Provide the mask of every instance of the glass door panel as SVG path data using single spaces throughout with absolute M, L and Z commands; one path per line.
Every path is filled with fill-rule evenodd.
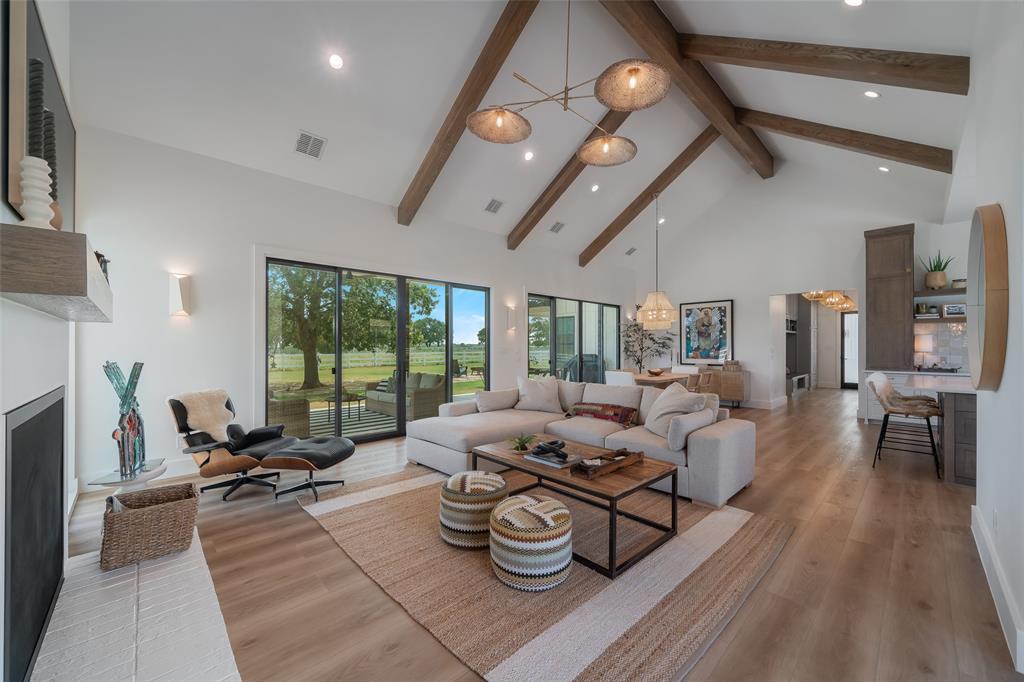
M 448 334 L 446 292 L 446 284 L 414 280 L 407 280 L 407 310 L 406 353 L 408 360 L 408 370 L 406 376 L 406 422 L 437 415 L 439 406 L 447 401 L 448 371 L 447 355 Z
M 267 399 L 266 420 L 268 424 L 285 424 L 285 434 L 298 437 L 336 434 L 337 426 L 332 409 L 335 395 L 335 386 L 337 275 L 335 271 L 288 264 L 267 262 Z
M 604 383 L 603 344 L 601 305 L 596 303 L 582 302 L 581 346 L 582 350 L 580 357 L 581 381 L 600 383 Z
M 487 294 L 486 290 L 453 286 L 451 290 L 451 330 L 452 348 L 450 368 L 450 393 L 453 400 L 471 400 L 477 390 L 486 390 L 488 371 L 488 341 Z
M 859 358 L 859 345 L 858 332 L 859 320 L 858 313 L 842 313 L 841 319 L 842 345 L 842 388 L 858 388 Z
M 397 363 L 398 283 L 395 277 L 343 270 L 341 276 L 341 374 L 336 411 L 341 423 L 341 433 L 349 437 L 376 436 L 398 432 L 401 403 L 397 397 L 404 394 L 404 377 L 400 377 Z
M 528 301 L 528 374 L 532 377 L 554 376 L 553 349 L 551 342 L 552 310 L 552 299 L 545 296 L 529 295 Z
M 556 299 L 555 310 L 555 337 L 554 341 L 555 351 L 555 373 L 560 378 L 571 381 L 581 381 L 578 353 L 579 313 L 579 301 L 560 299 Z
M 619 323 L 618 316 L 619 310 L 618 306 L 602 305 L 603 323 L 602 331 L 603 337 L 603 369 L 620 369 L 619 350 Z

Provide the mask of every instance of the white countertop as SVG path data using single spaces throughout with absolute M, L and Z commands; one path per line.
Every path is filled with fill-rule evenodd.
M 867 375 L 876 372 L 881 372 L 885 374 L 896 375 L 921 376 L 959 377 L 970 377 L 969 371 L 963 371 L 954 373 L 946 372 L 936 372 L 909 370 L 905 371 L 883 370 L 865 370 L 863 374 Z
M 940 393 L 975 394 L 976 391 L 969 376 L 950 374 L 942 375 L 918 373 L 909 377 L 903 388 L 933 391 Z

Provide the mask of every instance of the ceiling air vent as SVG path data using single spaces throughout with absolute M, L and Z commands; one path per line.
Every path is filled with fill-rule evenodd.
M 311 157 L 315 159 L 320 159 L 327 141 L 327 139 L 308 132 L 300 130 L 295 146 L 295 150 L 297 153 Z
M 496 199 L 491 199 L 485 208 L 485 211 L 495 214 L 500 210 L 503 205 L 503 202 Z
M 634 247 L 630 247 L 625 253 L 625 255 L 629 256 L 633 255 L 636 251 L 637 249 Z
M 557 234 L 564 228 L 565 224 L 561 222 L 556 222 L 548 229 L 553 233 Z

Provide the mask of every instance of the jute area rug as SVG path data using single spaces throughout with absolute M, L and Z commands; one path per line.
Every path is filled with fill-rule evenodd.
M 575 562 L 565 583 L 544 593 L 525 593 L 506 587 L 493 576 L 487 549 L 467 550 L 447 546 L 438 535 L 439 489 L 446 476 L 412 463 L 401 472 L 363 481 L 322 495 L 318 503 L 310 495 L 299 499 L 303 506 L 366 573 L 460 660 L 487 680 L 667 680 L 683 678 L 713 642 L 774 561 L 793 530 L 787 524 L 730 507 L 715 511 L 679 500 L 679 535 L 613 581 Z M 574 551 L 603 564 L 607 554 L 607 513 L 545 489 L 536 491 L 565 501 L 573 516 Z M 619 507 L 668 524 L 671 498 L 647 489 L 626 499 Z M 648 542 L 657 531 L 620 517 L 618 527 L 620 561 Z M 507 472 L 511 488 L 524 483 L 517 473 Z

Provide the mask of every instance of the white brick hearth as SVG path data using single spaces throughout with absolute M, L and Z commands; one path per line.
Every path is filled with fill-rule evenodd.
M 95 680 L 114 681 L 178 680 L 215 681 L 240 679 L 202 547 L 197 533 L 188 551 L 104 573 L 100 571 L 98 551 L 70 559 L 67 574 L 32 675 L 33 682 L 49 680 Z

